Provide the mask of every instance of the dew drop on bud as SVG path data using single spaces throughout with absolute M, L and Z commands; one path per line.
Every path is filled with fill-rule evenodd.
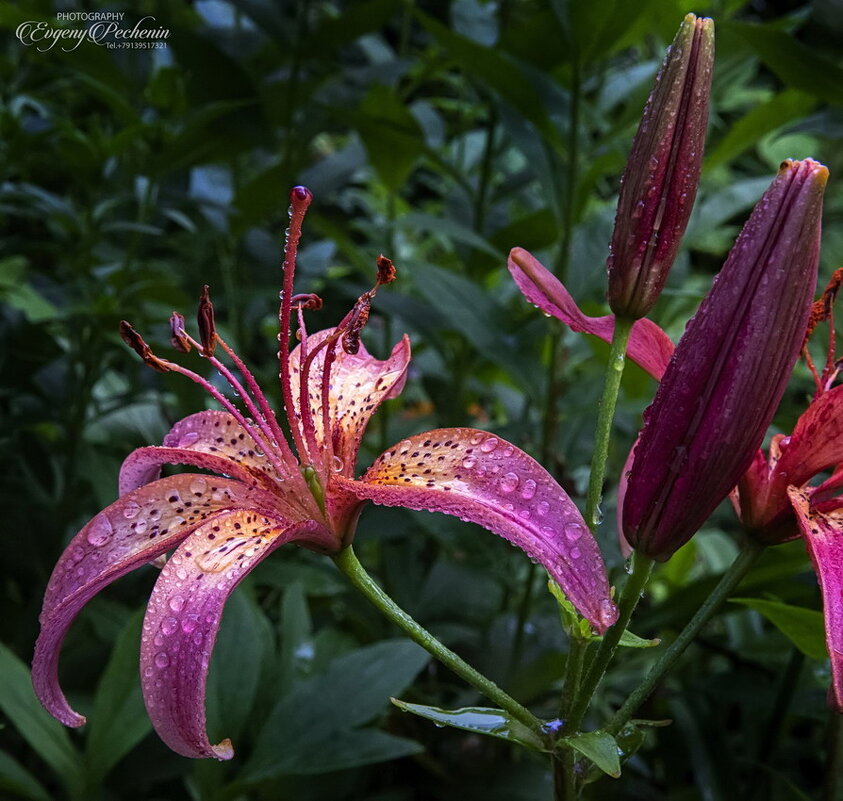
M 166 668 L 170 663 L 169 657 L 166 652 L 161 651 L 156 654 L 154 658 L 155 665 L 161 669 Z
M 178 448 L 188 448 L 195 444 L 199 440 L 200 436 L 198 432 L 194 431 L 189 431 L 180 438 L 177 445 Z
M 183 596 L 178 595 L 174 595 L 169 601 L 169 606 L 172 611 L 178 613 L 183 609 L 185 604 L 185 600 Z

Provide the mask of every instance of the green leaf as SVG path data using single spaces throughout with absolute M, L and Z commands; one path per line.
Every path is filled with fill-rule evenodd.
M 355 119 L 355 125 L 363 141 L 372 164 L 383 181 L 391 191 L 396 192 L 400 190 L 424 149 L 423 133 L 416 119 L 391 88 L 383 85 L 374 85 L 361 103 Z
M 649 648 L 658 646 L 662 641 L 658 638 L 648 639 L 642 638 L 626 629 L 621 636 L 619 643 L 620 646 L 635 648 Z
M 98 783 L 118 761 L 134 747 L 152 728 L 144 706 L 138 674 L 139 654 L 143 614 L 142 610 L 132 616 L 117 639 L 108 664 L 98 686 L 87 734 L 86 757 L 90 771 L 89 782 Z
M 833 62 L 817 54 L 815 50 L 799 42 L 790 32 L 759 24 L 739 22 L 729 22 L 722 26 L 722 30 L 739 35 L 755 52 L 766 66 L 788 86 L 835 105 L 843 105 L 843 93 L 839 90 L 843 83 L 843 69 Z
M 620 762 L 617 743 L 611 735 L 602 731 L 595 731 L 580 734 L 564 739 L 565 743 L 590 760 L 603 772 L 617 779 L 621 774 Z
M 312 775 L 348 769 L 387 761 L 423 752 L 425 748 L 417 742 L 375 729 L 367 728 L 338 734 L 296 756 L 295 763 L 289 773 L 293 775 Z
M 755 107 L 731 126 L 710 155 L 706 158 L 704 166 L 709 169 L 727 162 L 739 155 L 747 149 L 756 146 L 762 136 L 783 126 L 795 119 L 805 116 L 817 105 L 817 100 L 814 96 L 792 89 L 787 89 L 766 102 Z
M 312 623 L 302 583 L 296 581 L 289 586 L 284 595 L 281 614 L 281 635 L 282 639 L 280 663 L 280 675 L 277 687 L 277 692 L 282 693 L 289 689 L 295 680 L 301 677 L 312 660 L 314 651 L 312 632 Z
M 52 797 L 31 773 L 30 773 L 5 751 L 0 751 L 0 789 L 22 798 L 32 799 L 34 801 L 52 801 Z
M 388 640 L 356 650 L 334 660 L 325 674 L 296 683 L 291 690 L 280 698 L 259 735 L 256 748 L 242 773 L 246 781 L 256 781 L 281 775 L 297 775 L 317 757 L 326 758 L 336 743 L 356 727 L 372 720 L 383 710 L 389 697 L 401 694 L 430 658 L 422 648 L 407 640 Z
M 812 659 L 823 660 L 827 658 L 824 629 L 823 616 L 821 612 L 814 610 L 759 598 L 733 598 L 729 601 L 741 604 L 761 614 L 777 628 L 804 654 Z
M 478 707 L 468 707 L 451 710 L 447 710 L 436 707 L 405 702 L 391 697 L 391 702 L 402 711 L 409 712 L 431 721 L 438 727 L 446 726 L 486 735 L 518 743 L 539 751 L 546 751 L 540 738 L 519 722 L 509 717 L 504 710 Z
M 81 787 L 82 765 L 80 754 L 71 742 L 67 729 L 44 710 L 35 695 L 31 682 L 29 669 L 5 644 L 0 643 L 0 709 L 31 747 L 54 771 L 60 781 L 68 788 Z

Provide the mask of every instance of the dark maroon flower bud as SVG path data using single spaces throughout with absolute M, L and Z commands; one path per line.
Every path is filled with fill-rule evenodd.
M 615 315 L 636 319 L 646 316 L 660 295 L 690 217 L 700 176 L 707 122 L 714 49 L 714 25 L 712 20 L 687 14 L 663 62 L 634 140 L 622 180 L 608 263 L 609 281 L 608 300 Z
M 128 345 L 141 357 L 146 365 L 160 372 L 168 372 L 170 369 L 165 362 L 155 356 L 150 347 L 141 336 L 126 320 L 120 322 L 119 327 L 121 338 Z
M 644 427 L 635 451 L 622 511 L 624 536 L 636 550 L 663 561 L 690 539 L 750 465 L 783 394 L 802 345 L 817 280 L 822 198 L 829 171 L 810 158 L 801 162 L 784 161 L 776 178 L 755 208 L 709 292 L 681 338 L 651 405 L 644 414 Z
M 205 285 L 200 296 L 200 301 L 197 315 L 197 319 L 203 353 L 207 357 L 212 356 L 216 345 L 214 316 L 213 305 L 210 299 L 209 292 L 209 286 Z

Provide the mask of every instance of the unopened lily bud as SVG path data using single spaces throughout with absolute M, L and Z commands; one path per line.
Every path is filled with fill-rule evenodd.
M 785 162 L 739 236 L 714 284 L 681 338 L 651 405 L 644 413 L 644 426 L 634 454 L 622 510 L 623 534 L 637 551 L 663 561 L 690 539 L 749 467 L 783 394 L 803 342 L 817 279 L 822 198 L 829 171 L 822 164 L 809 160 Z
M 609 283 L 608 300 L 615 315 L 636 319 L 646 315 L 658 299 L 676 255 L 693 207 L 700 175 L 707 122 L 714 50 L 714 25 L 712 20 L 687 14 L 658 73 L 654 88 L 647 102 L 623 175 L 608 262 Z
M 203 353 L 207 357 L 212 356 L 214 351 L 216 342 L 215 337 L 215 329 L 213 305 L 210 299 L 209 292 L 209 286 L 205 285 L 202 292 L 198 309 L 197 319 Z

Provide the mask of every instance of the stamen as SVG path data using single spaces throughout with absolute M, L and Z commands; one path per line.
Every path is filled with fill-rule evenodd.
M 133 349 L 149 367 L 159 372 L 169 372 L 172 368 L 170 363 L 155 356 L 151 349 L 148 345 L 138 333 L 127 321 L 123 320 L 119 326 L 120 334 L 123 341 Z
M 283 268 L 283 284 L 279 314 L 279 373 L 284 405 L 289 421 L 292 436 L 302 462 L 307 458 L 307 453 L 299 426 L 296 422 L 289 362 L 289 342 L 295 266 L 298 245 L 300 238 L 303 219 L 312 199 L 312 194 L 305 187 L 297 186 L 290 192 L 290 224 L 286 234 Z
M 320 296 L 313 293 L 306 293 L 294 295 L 291 302 L 294 308 L 312 311 L 319 311 L 323 306 L 323 302 Z
M 191 338 L 186 334 L 185 325 L 185 319 L 179 312 L 173 312 L 170 319 L 171 339 L 172 346 L 177 350 L 183 353 L 189 353 L 192 347 Z
M 381 254 L 376 260 L 377 268 L 377 282 L 376 286 L 389 284 L 397 278 L 397 271 L 390 259 Z
M 209 294 L 209 285 L 204 285 L 200 298 L 197 316 L 197 320 L 200 333 L 200 338 L 202 345 L 202 352 L 205 357 L 212 357 L 215 346 L 215 329 L 213 307 Z
M 368 321 L 371 309 L 371 302 L 374 289 L 360 296 L 352 310 L 351 314 L 351 318 L 347 325 L 342 342 L 344 351 L 349 354 L 355 354 L 359 351 L 360 341 L 360 333 Z

